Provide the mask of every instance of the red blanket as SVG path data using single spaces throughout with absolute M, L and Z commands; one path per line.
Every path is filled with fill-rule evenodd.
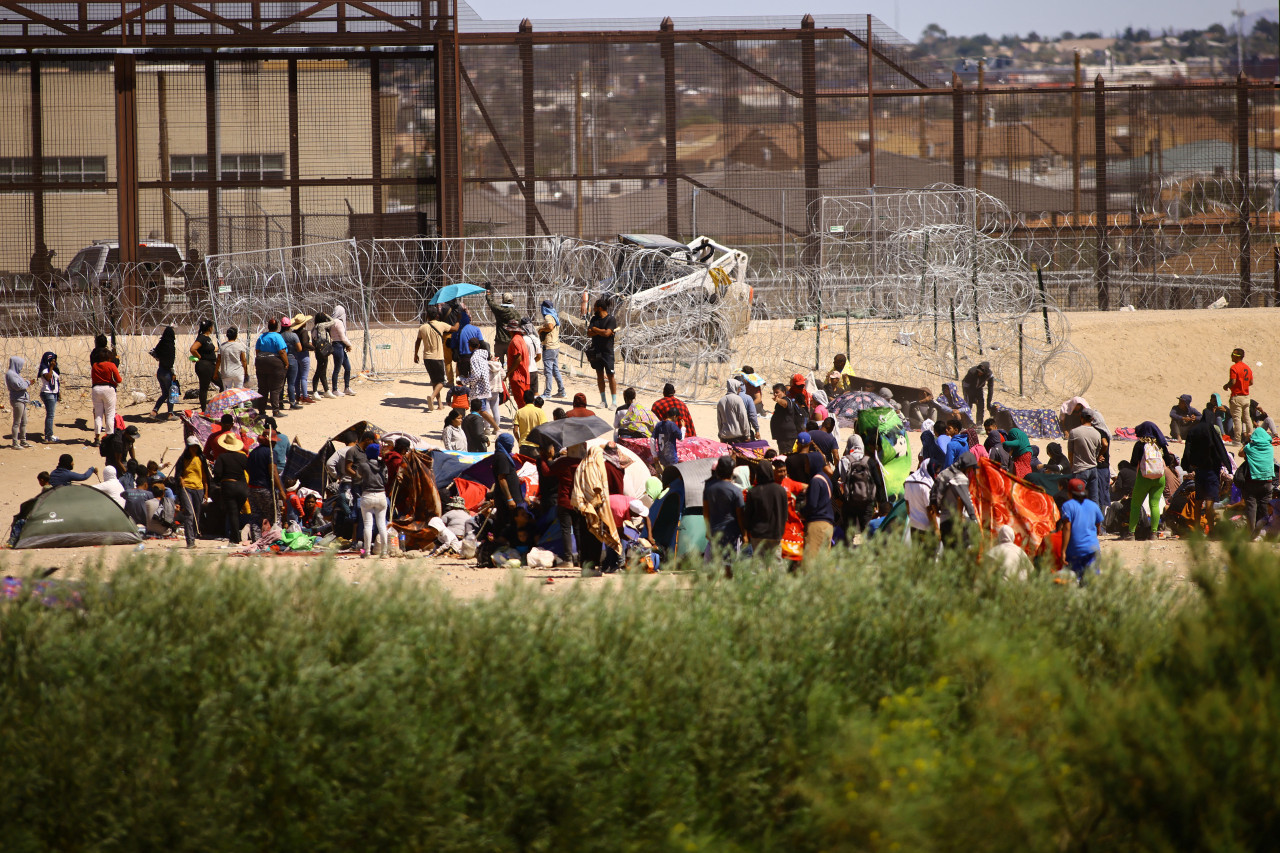
M 1001 525 L 1009 524 L 1016 533 L 1016 543 L 1032 558 L 1052 549 L 1049 540 L 1057 525 L 1060 515 L 1058 508 L 1051 497 L 1031 484 L 1013 476 L 987 459 L 980 459 L 978 468 L 970 477 L 971 497 L 979 516 L 979 522 L 985 530 L 994 535 Z

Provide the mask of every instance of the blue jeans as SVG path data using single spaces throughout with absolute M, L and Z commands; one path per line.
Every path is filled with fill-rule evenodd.
M 1072 473 L 1070 477 L 1082 480 L 1086 486 L 1089 499 L 1098 502 L 1101 496 L 1099 489 L 1099 470 L 1095 467 Z M 1100 502 L 1098 506 L 1104 506 Z
M 544 376 L 544 393 L 549 396 L 553 387 L 552 382 L 554 378 L 558 391 L 557 396 L 563 396 L 565 392 L 565 386 L 559 363 L 560 349 L 544 349 L 543 354 Z
M 310 398 L 308 382 L 310 374 L 311 358 L 308 353 L 302 353 L 297 357 L 298 366 L 298 373 L 296 382 L 297 386 L 297 398 Z
M 153 409 L 153 413 L 158 413 L 162 403 L 167 405 L 167 410 L 169 414 L 173 414 L 173 404 L 170 396 L 171 392 L 171 387 L 174 380 L 174 374 L 172 369 L 158 368 L 156 376 L 160 389 L 160 395 Z
M 1086 575 L 1091 566 L 1094 574 L 1101 574 L 1097 567 L 1097 561 L 1099 553 L 1095 551 L 1087 554 L 1068 556 L 1067 559 L 1068 568 L 1077 576 L 1079 584 L 1084 586 Z
M 298 397 L 297 390 L 300 364 L 296 356 L 291 354 L 286 373 L 286 386 L 289 403 L 296 406 Z
M 53 438 L 54 419 L 58 398 L 58 394 L 42 392 L 40 395 L 45 407 L 44 438 L 47 443 Z
M 1110 470 L 1109 464 L 1105 467 L 1099 467 L 1096 469 L 1097 473 L 1097 485 L 1099 496 L 1098 503 L 1100 507 L 1108 507 L 1111 501 L 1110 492 Z
M 338 390 L 338 379 L 340 371 L 345 371 L 344 378 L 344 389 L 349 389 L 350 382 L 351 366 L 347 351 L 343 344 L 335 342 L 332 346 L 333 367 L 331 384 L 333 392 Z

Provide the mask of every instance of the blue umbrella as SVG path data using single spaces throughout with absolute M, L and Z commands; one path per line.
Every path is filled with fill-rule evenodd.
M 430 299 L 428 304 L 434 305 L 449 302 L 459 298 L 485 292 L 485 288 L 470 283 L 457 283 L 444 286 Z

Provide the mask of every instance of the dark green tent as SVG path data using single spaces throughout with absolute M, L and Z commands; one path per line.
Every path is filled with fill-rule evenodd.
M 110 496 L 91 487 L 73 484 L 52 489 L 39 496 L 26 518 L 26 522 L 14 547 L 18 549 L 69 547 L 140 543 L 142 538 L 133 522 Z

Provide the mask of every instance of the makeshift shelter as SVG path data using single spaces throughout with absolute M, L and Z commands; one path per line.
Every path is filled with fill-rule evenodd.
M 26 516 L 25 524 L 13 548 L 26 549 L 127 544 L 137 544 L 143 540 L 135 524 L 108 494 L 87 486 L 73 484 L 52 489 L 39 496 Z

